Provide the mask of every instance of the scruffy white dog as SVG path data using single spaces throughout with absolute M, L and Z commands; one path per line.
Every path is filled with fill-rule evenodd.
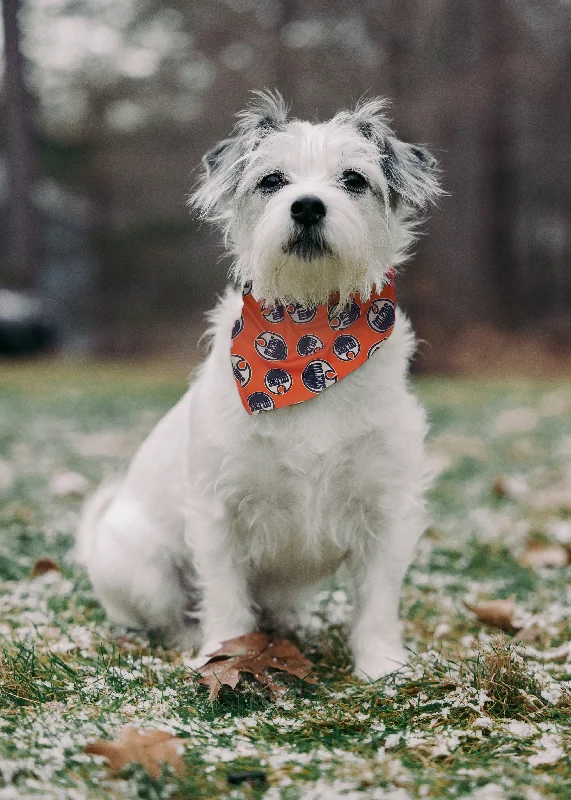
M 316 585 L 345 563 L 355 583 L 355 613 L 350 636 L 357 674 L 375 680 L 405 662 L 398 613 L 401 584 L 424 526 L 424 493 L 429 481 L 423 446 L 426 429 L 425 414 L 407 387 L 407 363 L 416 343 L 408 321 L 397 308 L 392 332 L 364 363 L 336 383 L 332 366 L 310 400 L 271 410 L 254 400 L 245 409 L 237 385 L 246 380 L 230 357 L 231 337 L 239 330 L 243 299 L 239 289 L 229 289 L 210 315 L 211 350 L 187 393 L 155 428 L 136 455 L 123 481 L 101 487 L 87 504 L 78 539 L 78 555 L 113 623 L 152 630 L 181 648 L 222 641 L 253 631 L 262 623 L 278 629 L 291 629 Z M 289 118 L 279 93 L 257 93 L 255 103 L 240 115 L 232 135 L 205 156 L 203 176 L 190 203 L 206 218 L 219 222 L 235 260 L 232 275 L 270 317 L 265 328 L 271 328 L 272 309 L 315 309 L 338 298 L 338 309 L 348 309 L 358 292 L 363 302 L 392 279 L 392 269 L 404 261 L 413 238 L 416 212 L 439 195 L 434 158 L 423 148 L 398 141 L 387 124 L 383 100 L 368 100 L 320 125 Z M 351 336 L 345 336 L 345 354 L 351 350 Z M 288 390 L 276 381 L 274 394 Z

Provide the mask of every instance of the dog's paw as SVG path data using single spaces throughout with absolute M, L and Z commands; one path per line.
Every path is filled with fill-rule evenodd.
M 403 648 L 392 648 L 381 647 L 367 651 L 360 655 L 356 660 L 354 671 L 355 676 L 363 680 L 373 682 L 401 668 L 407 663 L 408 659 L 407 655 Z

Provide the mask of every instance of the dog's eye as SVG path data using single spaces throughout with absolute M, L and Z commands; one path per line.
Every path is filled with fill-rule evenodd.
M 277 191 L 287 184 L 285 177 L 280 173 L 273 173 L 263 177 L 257 186 L 264 191 L 269 192 Z
M 351 170 L 345 170 L 341 177 L 341 181 L 345 188 L 350 191 L 356 193 L 362 193 L 368 186 L 368 181 L 360 174 Z

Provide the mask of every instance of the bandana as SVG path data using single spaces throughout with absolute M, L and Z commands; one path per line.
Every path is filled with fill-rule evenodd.
M 232 368 L 242 403 L 250 415 L 300 403 L 315 397 L 365 363 L 390 335 L 394 327 L 396 299 L 393 274 L 391 270 L 389 283 L 378 292 L 375 286 L 368 300 L 362 300 L 358 293 L 342 308 L 333 295 L 328 304 L 305 306 L 295 303 L 285 305 L 268 305 L 265 300 L 258 301 L 252 296 L 250 283 L 244 286 L 242 314 L 233 325 L 231 352 Z

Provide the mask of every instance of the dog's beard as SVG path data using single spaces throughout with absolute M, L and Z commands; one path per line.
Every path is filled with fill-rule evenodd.
M 359 281 L 363 280 L 366 270 L 358 265 L 352 265 L 352 270 L 335 254 L 331 252 L 319 256 L 313 255 L 311 259 L 304 258 L 294 253 L 282 253 L 280 257 L 267 262 L 266 268 L 256 283 L 255 293 L 261 297 L 277 299 L 282 303 L 297 302 L 306 306 L 327 303 L 333 293 L 339 292 L 341 298 L 349 299 Z
M 289 239 L 281 248 L 285 254 L 294 256 L 304 261 L 310 261 L 321 258 L 325 256 L 333 256 L 333 251 L 326 238 L 320 225 L 308 228 L 297 224 Z
M 339 293 L 340 302 L 347 302 L 357 291 L 364 297 L 369 297 L 373 284 L 382 285 L 388 266 L 384 261 L 379 243 L 383 236 L 383 221 L 379 220 L 374 237 L 369 233 L 370 221 L 365 221 L 358 212 L 346 203 L 341 205 L 328 197 L 326 222 L 306 229 L 288 219 L 284 224 L 285 213 L 289 216 L 289 205 L 274 204 L 251 228 L 242 218 L 241 236 L 236 243 L 237 259 L 232 268 L 233 275 L 240 284 L 251 281 L 253 294 L 258 299 L 277 300 L 283 303 L 297 302 L 307 306 L 328 303 L 332 295 Z

